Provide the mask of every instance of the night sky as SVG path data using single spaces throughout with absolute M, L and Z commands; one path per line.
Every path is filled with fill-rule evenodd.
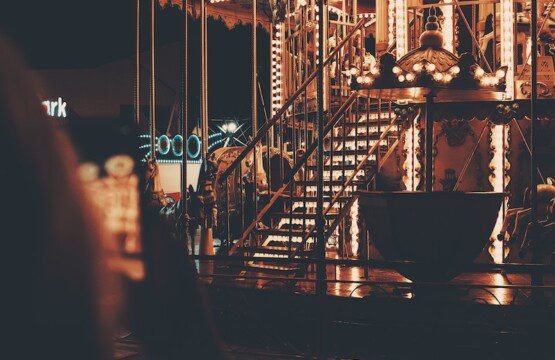
M 131 59 L 135 56 L 136 0 L 114 0 L 74 1 L 60 0 L 34 1 L 2 1 L 0 8 L 0 32 L 10 38 L 25 56 L 30 67 L 34 69 L 80 69 L 93 68 L 124 59 Z M 209 51 L 209 119 L 231 118 L 251 122 L 251 40 L 252 28 L 250 24 L 239 25 L 229 31 L 221 21 L 208 20 Z M 73 142 L 81 161 L 94 161 L 100 163 L 115 153 L 134 153 L 136 148 L 135 137 L 130 137 L 133 120 L 130 109 L 133 104 L 133 84 L 129 83 L 124 91 L 129 90 L 129 100 L 125 112 L 113 119 L 84 119 L 72 117 L 64 128 Z M 189 115 L 190 132 L 199 121 L 200 96 L 200 21 L 189 18 Z M 171 44 L 178 60 L 163 63 L 181 64 L 180 42 L 183 28 L 183 14 L 179 8 L 156 8 L 156 44 L 158 49 Z M 259 77 L 266 102 L 269 106 L 269 34 L 259 27 L 258 57 Z M 150 0 L 142 0 L 142 51 L 148 51 L 150 46 Z M 157 108 L 157 124 L 158 134 L 164 133 L 169 119 L 170 108 L 164 109 Z M 264 109 L 259 100 L 259 127 L 264 123 Z M 142 74 L 142 87 L 148 86 L 148 72 Z M 182 70 L 177 66 L 171 71 L 178 80 Z M 149 124 L 142 124 L 142 132 L 146 132 Z M 103 93 L 89 95 L 97 97 L 107 96 Z M 179 87 L 177 89 L 175 101 L 179 101 Z M 135 68 L 130 65 L 129 73 L 134 74 Z M 143 68 L 148 69 L 149 63 L 142 63 Z M 144 108 L 142 113 L 148 116 L 148 109 Z
M 50 0 L 46 1 L 11 1 L 0 8 L 0 30 L 11 38 L 25 55 L 31 67 L 41 69 L 61 69 L 94 67 L 120 59 L 135 56 L 135 0 L 106 0 L 84 1 Z M 250 118 L 251 86 L 251 25 L 240 25 L 229 31 L 222 22 L 210 19 L 209 24 L 209 95 L 210 117 L 223 117 Z M 190 95 L 189 104 L 192 118 L 198 116 L 199 103 L 200 21 L 191 21 L 189 38 L 190 48 Z M 157 46 L 178 42 L 183 19 L 182 14 L 177 8 L 157 9 Z M 269 41 L 267 32 L 259 30 L 259 74 L 264 96 L 268 97 L 269 83 Z M 150 1 L 143 1 L 142 49 L 148 49 Z M 259 119 L 265 119 L 261 108 Z M 180 75 L 180 69 L 175 69 L 176 76 Z

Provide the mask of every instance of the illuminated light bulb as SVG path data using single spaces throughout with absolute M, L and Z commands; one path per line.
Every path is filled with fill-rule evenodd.
M 399 75 L 398 77 L 398 81 L 400 82 L 404 82 L 405 80 L 405 76 L 403 75 Z
M 439 81 L 443 80 L 443 74 L 439 72 L 435 73 L 433 76 L 434 80 Z
M 458 66 L 454 66 L 451 68 L 451 72 L 454 74 L 456 74 L 460 73 L 460 67 Z
M 412 73 L 407 73 L 406 76 L 406 80 L 409 81 L 413 81 L 415 79 L 415 75 Z
M 446 82 L 450 82 L 453 78 L 451 74 L 446 74 L 444 77 L 444 81 Z
M 378 72 L 378 68 L 376 67 L 374 67 L 370 70 L 371 74 L 376 75 Z
M 358 69 L 355 67 L 351 67 L 350 70 L 350 74 L 352 75 L 356 75 L 358 73 Z
M 300 0 L 299 2 L 299 6 L 306 6 L 306 4 L 307 4 L 305 0 Z
M 422 64 L 420 63 L 415 63 L 413 66 L 413 70 L 417 72 L 420 72 L 422 69 Z
M 481 79 L 481 84 L 484 86 L 491 86 L 492 84 L 491 78 L 486 76 Z
M 426 66 L 425 65 L 427 71 L 431 72 L 435 70 L 436 68 L 435 64 L 431 63 L 427 63 Z
M 364 79 L 364 81 L 366 84 L 370 84 L 372 82 L 372 78 L 368 76 L 367 75 Z
M 482 68 L 478 67 L 475 72 L 475 74 L 477 77 L 481 77 L 484 76 L 485 72 Z
M 505 77 L 506 73 L 503 69 L 500 69 L 496 71 L 496 75 L 498 78 L 502 78 Z
M 365 80 L 360 76 L 358 77 L 357 78 L 357 83 L 359 83 L 359 84 L 363 82 Z
M 392 71 L 394 74 L 398 74 L 401 73 L 402 69 L 398 66 L 394 66 L 392 70 Z

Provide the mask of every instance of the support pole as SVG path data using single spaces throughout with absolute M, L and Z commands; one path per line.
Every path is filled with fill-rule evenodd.
M 256 137 L 258 124 L 257 121 L 257 0 L 252 0 L 252 15 L 253 19 L 252 30 L 252 102 L 252 129 L 253 139 Z M 254 214 L 257 215 L 257 193 L 256 188 L 258 185 L 258 171 L 263 169 L 257 169 L 258 162 L 257 161 L 257 148 L 256 143 L 253 152 L 253 164 L 254 168 L 253 175 L 253 185 L 254 187 L 253 196 Z M 259 156 L 263 156 L 261 152 Z
M 530 169 L 531 183 L 531 211 L 529 228 L 527 232 L 530 237 L 529 243 L 532 247 L 532 263 L 540 263 L 543 250 L 538 237 L 538 203 L 537 205 L 538 197 L 537 190 L 538 178 L 536 169 L 537 167 L 537 158 L 536 160 L 537 144 L 536 138 L 537 132 L 537 50 L 538 46 L 537 25 L 537 0 L 531 0 L 531 36 L 532 40 L 531 57 L 531 101 L 530 105 L 531 123 L 531 165 Z M 541 273 L 536 272 L 531 274 L 531 285 L 535 285 L 539 286 L 543 285 L 543 277 Z M 539 300 L 543 295 L 541 290 L 534 290 L 532 294 L 534 299 Z
M 532 40 L 531 53 L 531 102 L 530 106 L 531 122 L 531 192 L 531 222 L 537 222 L 537 186 L 538 180 L 536 170 L 536 157 L 537 143 L 536 139 L 537 121 L 537 113 L 536 109 L 537 105 L 537 48 L 538 44 L 537 37 L 537 0 L 533 0 L 531 3 L 531 36 Z
M 187 177 L 187 149 L 188 127 L 188 42 L 188 0 L 182 0 L 182 4 L 184 27 L 182 35 L 182 51 L 183 61 L 182 66 L 181 89 L 181 134 L 183 141 L 182 152 L 181 175 L 181 189 L 182 215 L 182 225 L 181 234 L 183 242 L 186 244 L 188 232 L 188 221 L 187 216 L 188 212 L 187 191 L 187 186 L 188 182 Z M 192 241 L 190 246 L 193 246 Z
M 201 190 L 205 202 L 203 206 L 204 218 L 201 229 L 200 244 L 200 249 L 199 251 L 201 255 L 214 255 L 213 243 L 212 212 L 212 203 L 213 188 L 212 179 L 208 179 L 209 174 L 208 159 L 208 102 L 208 83 L 207 38 L 207 33 L 206 0 L 202 0 L 201 3 L 201 119 L 202 137 L 201 141 L 202 147 L 202 153 L 204 165 L 204 172 L 207 176 Z
M 202 147 L 202 153 L 205 169 L 206 172 L 207 168 L 208 142 L 208 106 L 207 89 L 208 85 L 207 64 L 207 29 L 206 6 L 205 0 L 201 0 L 201 129 L 202 137 L 201 141 Z
M 324 125 L 325 120 L 324 109 L 324 80 L 323 76 L 324 50 L 324 17 L 325 13 L 324 8 L 327 5 L 325 0 L 317 0 L 319 17 L 318 20 L 318 34 L 319 34 L 317 66 L 317 137 L 317 194 L 316 219 L 317 241 L 316 251 L 317 261 L 317 279 L 316 288 L 317 304 L 318 308 L 317 313 L 317 354 L 319 359 L 325 358 L 325 305 L 324 303 L 327 291 L 326 274 L 323 205 L 324 149 L 323 143 Z
M 425 137 L 425 143 L 426 147 L 425 151 L 426 161 L 425 159 L 426 192 L 433 192 L 433 123 L 433 107 L 435 94 L 431 92 L 426 95 L 426 113 L 425 124 L 426 128 Z
M 140 125 L 140 53 L 140 18 L 141 14 L 140 10 L 141 4 L 141 0 L 136 0 L 136 53 L 136 57 L 135 70 L 136 74 L 135 83 L 135 119 L 137 127 L 141 126 Z
M 151 56 L 150 60 L 151 74 L 150 83 L 151 81 L 150 102 L 151 111 L 150 116 L 150 134 L 151 159 L 156 160 L 156 106 L 155 65 L 155 4 L 156 0 L 151 0 Z

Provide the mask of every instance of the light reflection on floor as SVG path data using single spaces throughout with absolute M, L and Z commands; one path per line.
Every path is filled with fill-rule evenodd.
M 394 270 L 379 268 L 369 268 L 366 273 L 364 267 L 336 265 L 328 264 L 326 270 L 328 282 L 328 295 L 333 296 L 361 298 L 378 296 L 410 299 L 415 296 L 410 287 L 411 281 L 404 277 Z M 196 260 L 195 264 L 200 275 L 223 274 L 229 277 L 216 280 L 201 276 L 202 282 L 206 284 L 221 284 L 265 290 L 275 290 L 291 292 L 299 294 L 313 294 L 315 290 L 314 282 L 305 281 L 294 274 L 289 274 L 259 271 L 243 267 L 238 263 L 220 264 L 216 266 L 209 261 L 202 261 Z M 459 300 L 485 303 L 494 305 L 521 304 L 528 302 L 530 290 L 519 290 L 495 287 L 511 285 L 530 285 L 530 277 L 526 274 L 504 274 L 497 272 L 490 273 L 464 273 L 452 280 L 449 284 L 469 285 L 484 285 L 466 290 L 455 296 L 450 295 L 450 300 Z M 545 285 L 555 285 L 555 275 L 545 275 Z M 555 299 L 555 291 L 549 291 L 545 293 L 551 300 Z M 306 276 L 310 279 L 315 280 L 314 268 Z M 235 275 L 251 277 L 253 279 L 234 278 Z M 200 251 L 196 240 L 195 252 Z M 362 284 L 366 281 L 376 282 L 371 284 Z M 397 283 L 396 285 L 384 284 L 385 283 Z M 278 279 L 269 280 L 270 276 Z M 262 276 L 266 279 L 255 279 Z M 341 280 L 336 282 L 331 280 Z
M 530 276 L 523 274 L 482 273 L 463 273 L 443 286 L 433 289 L 433 298 L 446 301 L 484 303 L 495 305 L 528 304 L 530 289 L 499 288 L 494 286 L 530 285 Z M 367 297 L 409 299 L 419 297 L 410 286 L 411 282 L 395 271 L 388 269 L 373 268 L 369 269 L 367 279 L 363 267 L 327 265 L 328 290 L 328 296 L 363 298 Z M 222 264 L 214 265 L 209 262 L 201 261 L 198 267 L 203 284 L 230 286 L 253 289 L 276 291 L 310 295 L 315 293 L 315 272 L 310 272 L 307 277 L 298 277 L 293 273 L 287 274 L 249 269 L 238 265 Z M 555 275 L 545 276 L 544 284 L 548 286 L 555 286 Z M 551 302 L 555 302 L 555 291 L 544 292 Z M 226 276 L 214 279 L 203 276 L 210 274 L 220 274 Z M 238 278 L 242 276 L 248 278 Z

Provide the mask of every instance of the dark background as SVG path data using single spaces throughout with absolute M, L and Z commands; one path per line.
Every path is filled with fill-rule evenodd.
M 72 1 L 64 0 L 34 1 L 11 1 L 0 5 L 0 31 L 11 39 L 24 55 L 32 69 L 43 71 L 94 68 L 123 59 L 132 60 L 135 56 L 136 0 L 114 0 Z M 252 53 L 251 41 L 252 25 L 241 24 L 229 30 L 223 22 L 209 18 L 208 22 L 209 94 L 209 119 L 220 118 L 251 119 Z M 69 119 L 68 128 L 77 146 L 81 147 L 86 158 L 106 156 L 93 154 L 97 152 L 110 153 L 116 150 L 99 149 L 96 144 L 99 136 L 107 136 L 111 133 L 129 133 L 126 124 L 132 120 L 133 84 L 126 84 L 129 90 L 128 104 L 122 104 L 122 111 L 117 119 Z M 171 71 L 175 76 L 175 84 L 179 84 L 183 54 L 179 43 L 183 38 L 184 17 L 182 10 L 176 7 L 163 8 L 156 6 L 156 49 L 170 46 L 177 60 L 169 63 L 177 64 Z M 190 131 L 198 122 L 200 106 L 200 21 L 189 17 L 189 97 Z M 269 106 L 269 44 L 269 34 L 259 26 L 258 37 L 258 69 L 265 104 Z M 141 17 L 141 51 L 150 51 L 150 0 L 142 0 Z M 158 133 L 164 133 L 170 109 L 158 109 Z M 142 87 L 148 87 L 149 63 L 143 59 Z M 259 127 L 264 121 L 264 109 L 259 100 Z M 134 77 L 134 61 L 130 61 L 129 74 Z M 180 90 L 179 85 L 175 90 L 175 101 L 179 102 Z M 108 142 L 121 148 L 117 140 Z M 144 106 L 148 103 L 146 98 L 141 100 Z M 142 112 L 148 113 L 147 106 Z M 164 62 L 158 58 L 157 64 Z M 108 87 L 111 79 L 106 79 Z

